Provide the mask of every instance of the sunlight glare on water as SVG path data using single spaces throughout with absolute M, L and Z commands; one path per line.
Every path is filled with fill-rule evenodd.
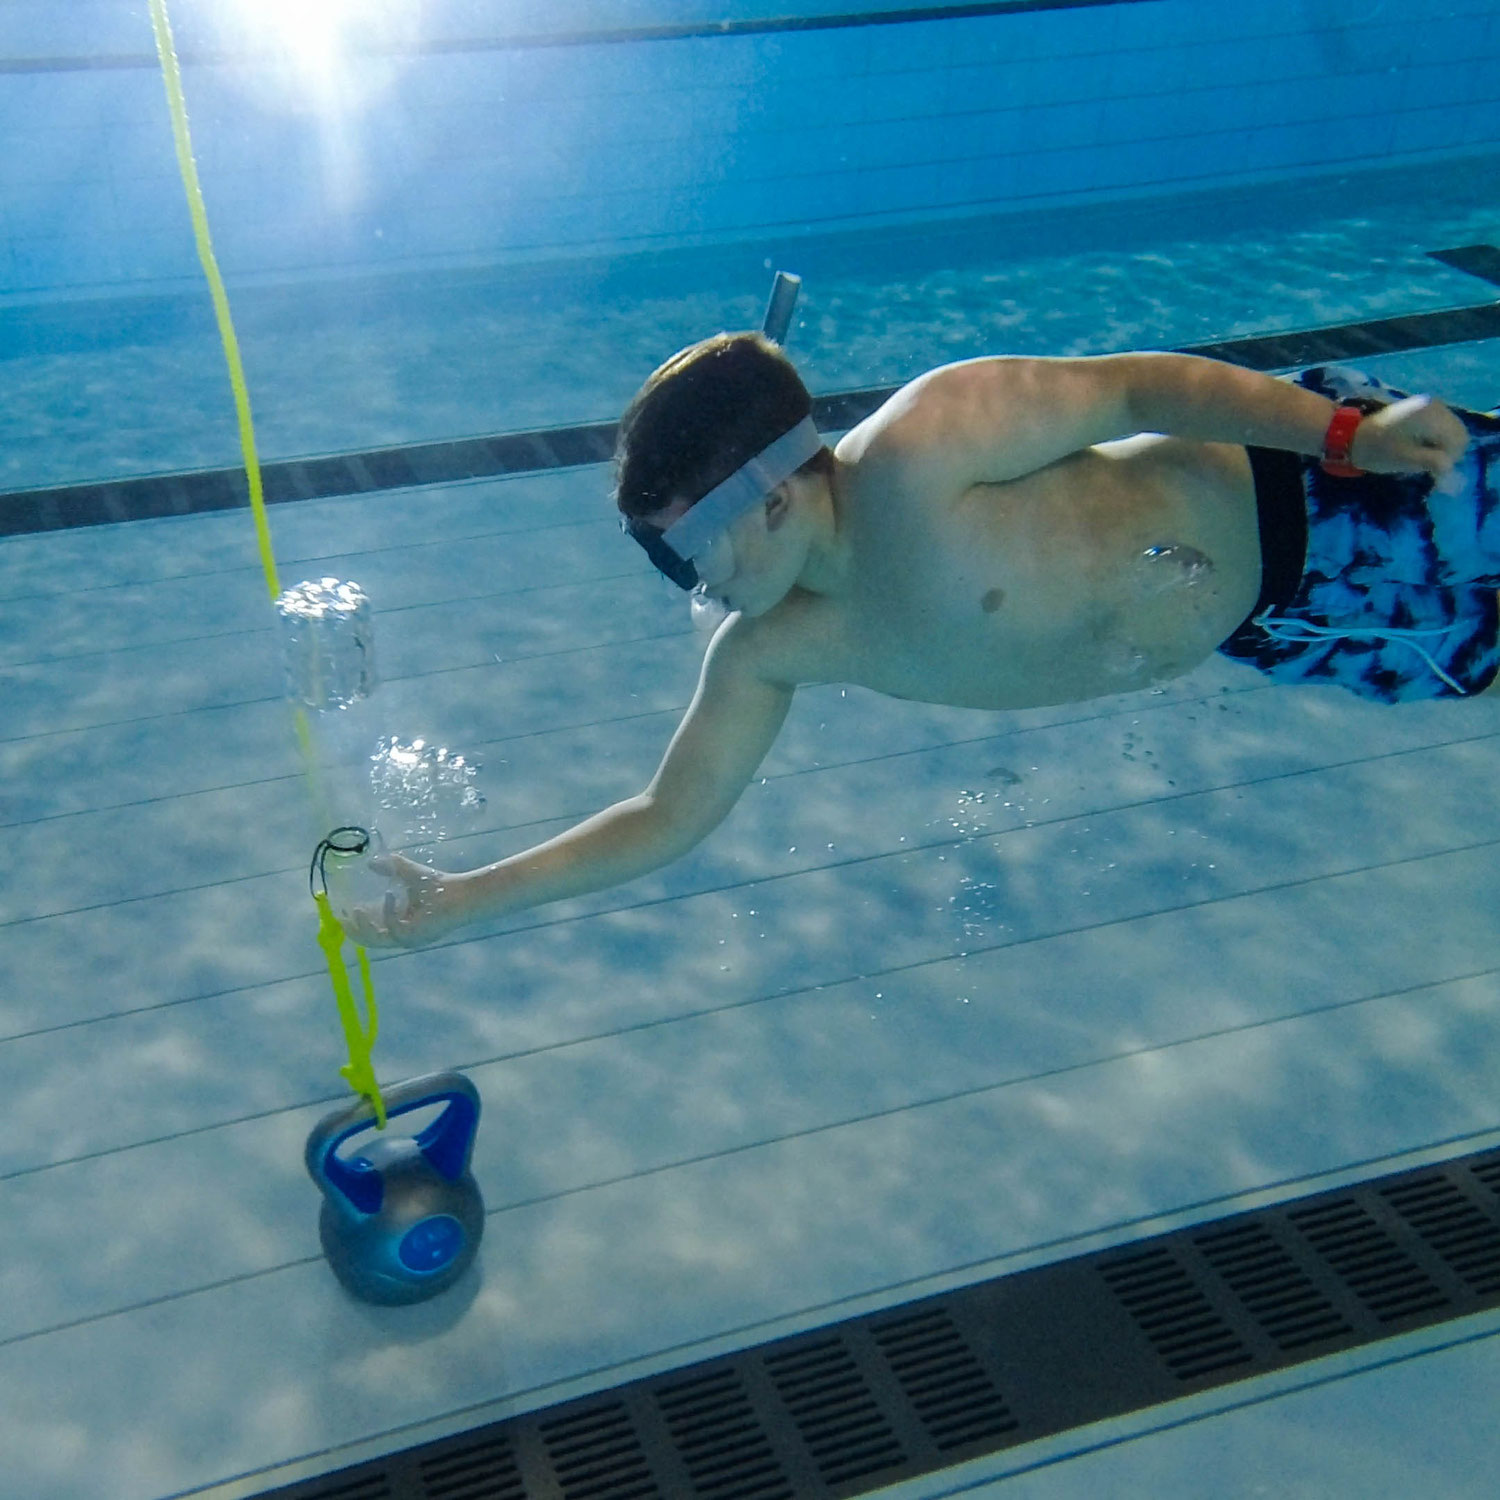
M 258 57 L 263 65 L 234 71 L 232 86 L 268 116 L 290 117 L 304 122 L 326 210 L 335 216 L 351 213 L 378 194 L 382 165 L 367 136 L 374 113 L 388 102 L 409 69 L 412 53 L 421 41 L 423 7 L 408 0 L 233 0 L 207 10 L 208 46 L 215 53 Z

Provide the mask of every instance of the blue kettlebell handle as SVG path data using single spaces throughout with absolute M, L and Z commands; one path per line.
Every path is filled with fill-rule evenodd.
M 387 1119 L 441 1102 L 447 1106 L 428 1127 L 415 1137 L 416 1145 L 433 1168 L 445 1179 L 455 1183 L 468 1171 L 481 1107 L 479 1091 L 466 1076 L 453 1070 L 411 1079 L 383 1091 Z M 321 1190 L 335 1189 L 363 1214 L 378 1213 L 383 1199 L 383 1180 L 377 1168 L 361 1155 L 348 1160 L 338 1157 L 338 1149 L 347 1139 L 370 1128 L 376 1121 L 372 1104 L 363 1099 L 322 1119 L 309 1136 L 305 1156 L 308 1171 Z

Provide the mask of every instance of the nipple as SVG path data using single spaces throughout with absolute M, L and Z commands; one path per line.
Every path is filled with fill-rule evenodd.
M 1135 569 L 1143 594 L 1155 595 L 1182 588 L 1198 587 L 1212 579 L 1215 571 L 1212 559 L 1198 549 L 1178 543 L 1152 545 L 1140 554 Z

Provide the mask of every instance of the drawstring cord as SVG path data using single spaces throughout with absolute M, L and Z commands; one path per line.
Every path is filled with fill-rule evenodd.
M 1430 653 L 1418 642 L 1417 638 L 1447 635 L 1450 627 L 1410 629 L 1392 627 L 1380 628 L 1353 628 L 1326 626 L 1291 617 L 1273 617 L 1274 605 L 1255 617 L 1253 623 L 1273 639 L 1289 643 L 1303 643 L 1324 640 L 1353 640 L 1360 639 L 1387 640 L 1408 646 L 1413 649 L 1442 681 L 1461 695 L 1468 696 L 1468 690 L 1441 667 Z

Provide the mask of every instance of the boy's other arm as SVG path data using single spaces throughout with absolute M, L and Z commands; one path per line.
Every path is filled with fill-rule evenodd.
M 1323 452 L 1328 426 L 1339 403 L 1294 383 L 1215 360 L 1177 354 L 1145 354 L 1132 357 L 1130 405 L 1143 431 L 1160 432 L 1188 439 L 1260 446 L 1316 456 Z M 1377 473 L 1426 472 L 1438 479 L 1456 463 L 1468 444 L 1468 431 L 1447 406 L 1429 395 L 1418 395 L 1398 400 L 1361 418 L 1349 452 L 1352 465 Z
M 1095 444 L 1150 431 L 1198 441 L 1256 445 L 1318 455 L 1336 403 L 1299 386 L 1217 360 L 1169 353 L 1136 353 L 1078 358 L 980 358 L 941 367 L 913 381 L 840 445 L 841 457 L 862 457 L 866 448 L 899 466 L 906 457 L 951 489 L 1018 478 Z M 1451 411 L 1429 397 L 1412 397 L 1365 419 L 1356 435 L 1350 459 L 1359 466 L 1385 471 L 1446 471 L 1462 452 L 1468 436 Z
M 359 943 L 415 945 L 464 924 L 621 884 L 663 866 L 693 848 L 727 817 L 784 724 L 795 688 L 765 679 L 758 670 L 751 623 L 733 615 L 718 631 L 706 652 L 696 692 L 649 786 L 639 794 L 619 802 L 541 844 L 480 869 L 459 874 L 436 871 L 399 856 L 388 856 L 376 867 L 396 877 L 406 889 L 406 911 L 388 902 L 385 912 L 364 908 L 346 925 Z

